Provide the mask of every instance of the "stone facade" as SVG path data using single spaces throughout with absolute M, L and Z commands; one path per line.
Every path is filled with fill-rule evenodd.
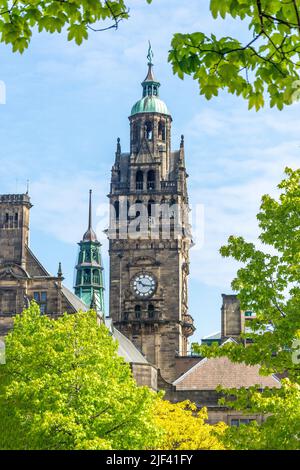
M 142 352 L 148 360 L 160 369 L 162 376 L 169 381 L 176 379 L 176 356 L 186 356 L 188 347 L 188 338 L 194 331 L 193 320 L 188 311 L 187 285 L 189 270 L 189 251 L 191 244 L 190 229 L 188 221 L 188 200 L 183 137 L 178 151 L 171 152 L 171 126 L 172 120 L 165 105 L 159 100 L 157 91 L 159 84 L 153 77 L 152 64 L 149 64 L 148 74 L 143 83 L 143 108 L 137 103 L 130 117 L 130 153 L 122 153 L 119 140 L 114 164 L 112 168 L 111 187 L 109 196 L 111 212 L 109 232 L 110 245 L 109 249 L 110 261 L 110 314 L 114 323 Z M 143 282 L 152 284 L 153 288 L 148 293 L 143 293 Z M 157 95 L 153 95 L 155 86 Z
M 50 275 L 33 254 L 28 245 L 29 237 L 29 225 L 31 204 L 29 194 L 12 194 L 8 195 L 0 195 L 0 337 L 5 335 L 13 325 L 13 319 L 15 315 L 22 312 L 33 298 L 40 304 L 41 311 L 54 317 L 65 312 L 74 313 L 79 307 L 79 300 L 62 285 L 63 276 L 59 272 L 57 276 Z M 72 303 L 73 297 L 78 301 Z

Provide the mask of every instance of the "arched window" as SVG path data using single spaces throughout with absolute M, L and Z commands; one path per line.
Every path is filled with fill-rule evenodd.
M 149 319 L 153 319 L 154 317 L 155 312 L 154 309 L 154 305 L 150 304 L 148 306 L 148 317 Z
M 99 286 L 100 282 L 100 279 L 99 270 L 95 269 L 93 271 L 93 282 L 94 284 L 98 284 Z
M 136 305 L 135 308 L 135 317 L 136 319 L 140 319 L 141 317 L 141 307 L 140 305 Z
M 165 127 L 165 123 L 162 121 L 160 121 L 158 127 L 158 138 L 163 141 L 165 141 L 166 136 Z
M 155 171 L 153 170 L 149 170 L 147 176 L 147 189 L 154 190 L 155 188 Z
M 139 139 L 139 127 L 138 123 L 134 122 L 136 123 L 133 123 L 132 134 L 132 141 L 133 143 L 137 143 Z
M 153 95 L 156 96 L 157 96 L 157 86 L 154 86 L 153 89 Z
M 91 279 L 90 276 L 90 271 L 86 269 L 85 271 L 84 269 L 83 278 L 83 283 L 86 284 L 90 284 Z
M 145 124 L 145 138 L 148 140 L 152 140 L 153 136 L 153 127 L 152 122 L 148 121 Z
M 119 208 L 120 206 L 119 201 L 115 201 L 114 203 L 115 219 L 118 220 L 119 218 Z
M 153 207 L 155 203 L 156 202 L 152 199 L 151 198 L 148 202 L 148 217 L 150 217 L 153 215 L 154 209 L 153 211 Z
M 139 169 L 136 173 L 136 189 L 139 190 L 143 190 L 143 184 L 144 176 L 142 171 L 140 170 Z

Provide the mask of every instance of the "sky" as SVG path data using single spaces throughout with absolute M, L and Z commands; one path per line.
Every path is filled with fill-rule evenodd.
M 186 165 L 189 176 L 188 184 L 196 244 L 191 251 L 191 269 L 189 285 L 189 306 L 197 328 L 193 341 L 220 330 L 221 293 L 231 294 L 231 282 L 238 268 L 236 262 L 220 257 L 219 250 L 230 235 L 241 235 L 254 242 L 258 234 L 256 218 L 262 194 L 276 195 L 276 187 L 283 177 L 285 167 L 298 168 L 300 163 L 300 117 L 298 103 L 282 111 L 266 109 L 258 112 L 248 111 L 246 102 L 225 92 L 210 101 L 199 95 L 198 86 L 190 77 L 182 81 L 173 74 L 167 58 L 174 32 L 213 32 L 218 36 L 234 36 L 246 41 L 248 37 L 247 27 L 235 20 L 212 20 L 209 11 L 209 0 L 154 0 L 151 6 L 142 0 L 128 0 L 131 18 L 121 23 L 118 30 L 90 34 L 89 40 L 80 46 L 67 42 L 66 33 L 52 35 L 35 33 L 28 50 L 22 55 L 12 53 L 9 46 L 0 45 L 0 80 L 6 84 L 6 105 L 0 105 L 0 194 L 26 192 L 26 181 L 30 179 L 29 188 L 32 201 L 30 247 L 50 272 L 55 274 L 61 260 L 66 285 L 72 289 L 78 243 L 87 227 L 89 189 L 93 189 L 94 209 L 94 226 L 102 243 L 106 282 L 106 303 L 108 312 L 108 245 L 103 233 L 108 223 L 102 209 L 107 207 L 111 167 L 113 163 L 117 137 L 121 138 L 122 151 L 129 151 L 129 116 L 132 105 L 141 97 L 141 83 L 147 72 L 147 47 L 150 39 L 154 53 L 155 74 L 161 83 L 160 96 L 167 104 L 173 118 L 172 139 L 173 151 L 179 147 L 181 133 L 185 136 Z M 205 208 L 203 230 L 199 220 L 198 206 Z

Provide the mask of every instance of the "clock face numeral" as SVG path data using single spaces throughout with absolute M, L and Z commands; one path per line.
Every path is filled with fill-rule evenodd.
M 132 287 L 134 292 L 136 296 L 144 298 L 150 297 L 155 292 L 156 286 L 156 282 L 154 278 L 151 274 L 143 273 L 144 274 L 139 274 L 134 277 L 132 281 Z

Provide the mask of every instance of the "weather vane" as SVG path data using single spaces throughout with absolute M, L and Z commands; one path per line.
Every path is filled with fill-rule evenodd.
M 149 45 L 147 57 L 149 65 L 153 65 L 153 64 L 152 60 L 154 56 L 151 45 L 150 41 L 149 40 Z

